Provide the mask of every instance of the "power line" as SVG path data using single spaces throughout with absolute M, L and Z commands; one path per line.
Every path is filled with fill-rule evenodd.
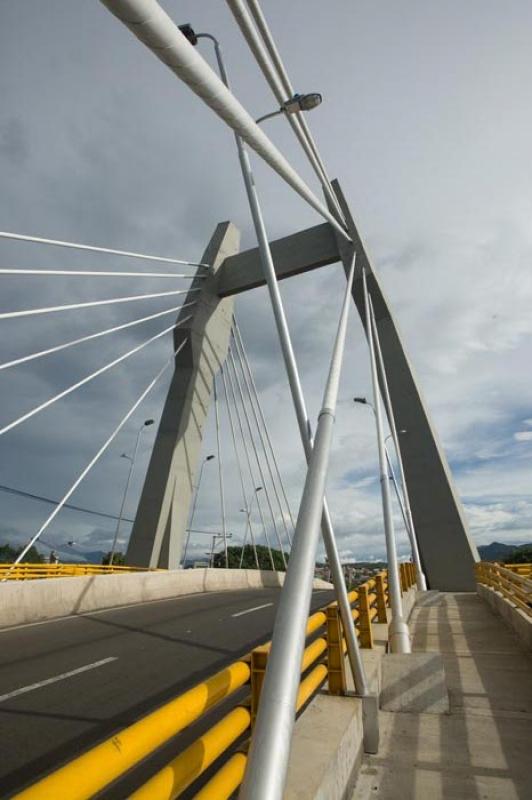
M 51 505 L 55 506 L 59 504 L 59 501 L 54 499 L 39 495 L 19 489 L 0 484 L 0 491 L 18 496 L 24 497 Z M 117 520 L 119 516 L 104 512 L 100 512 L 93 509 L 89 509 L 75 505 L 66 503 L 63 507 L 88 514 L 110 519 Z M 131 523 L 135 520 L 123 518 L 123 520 Z

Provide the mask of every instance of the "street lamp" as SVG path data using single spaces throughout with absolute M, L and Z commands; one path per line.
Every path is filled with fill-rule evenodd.
M 135 445 L 132 456 L 129 456 L 124 453 L 120 456 L 126 458 L 130 461 L 130 465 L 121 505 L 110 556 L 109 563 L 110 567 L 113 563 L 117 542 L 126 500 L 130 483 L 133 470 L 142 432 L 144 428 L 154 424 L 154 419 L 148 419 L 143 422 L 138 431 Z
M 259 124 L 265 120 L 283 114 L 295 114 L 302 111 L 308 111 L 314 109 L 322 103 L 322 95 L 317 92 L 302 94 L 297 93 L 283 103 L 278 110 L 265 114 L 254 121 Z
M 296 93 L 281 104 L 279 109 L 259 117 L 255 122 L 258 124 L 265 120 L 278 115 L 285 114 L 296 114 L 303 111 L 309 111 L 315 108 L 321 104 L 323 99 L 321 94 L 317 92 L 309 93 Z M 218 41 L 213 35 L 206 33 L 196 33 L 189 23 L 178 26 L 181 32 L 193 46 L 196 46 L 199 38 L 209 38 L 214 44 L 223 82 L 227 85 L 227 76 L 221 55 Z
M 182 567 L 185 568 L 186 564 L 186 556 L 190 538 L 193 521 L 202 478 L 204 468 L 206 463 L 214 459 L 216 457 L 212 454 L 205 457 L 201 465 L 199 476 L 191 512 L 190 520 L 187 532 L 187 536 L 182 563 Z
M 242 568 L 244 552 L 247 538 L 248 527 L 251 533 L 251 514 L 253 502 L 257 495 L 263 488 L 262 486 L 257 486 L 254 490 L 253 494 L 249 502 L 246 503 L 246 509 L 240 509 L 240 513 L 244 513 L 247 515 L 247 519 L 245 533 L 242 548 L 239 568 Z M 254 552 L 256 565 L 257 569 L 260 569 L 256 546 L 254 546 Z

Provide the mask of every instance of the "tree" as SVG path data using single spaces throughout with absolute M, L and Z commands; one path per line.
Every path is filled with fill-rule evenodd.
M 23 547 L 15 549 L 11 545 L 7 544 L 0 545 L 0 563 L 13 563 L 23 550 Z M 33 545 L 24 556 L 23 563 L 44 563 L 45 559 Z
M 121 566 L 125 564 L 125 555 L 119 551 L 115 551 L 113 558 L 113 565 Z M 110 563 L 111 555 L 111 551 L 107 551 L 102 558 L 102 565 L 107 565 Z
M 528 546 L 522 546 L 518 548 L 511 554 L 504 559 L 502 563 L 506 563 L 510 564 L 515 563 L 515 564 L 532 563 L 532 545 Z
M 272 570 L 270 557 L 268 548 L 262 545 L 257 545 L 256 547 L 260 570 Z M 230 546 L 228 549 L 228 564 L 229 568 L 235 569 L 239 568 L 242 551 L 242 547 L 238 546 Z M 251 545 L 245 545 L 242 563 L 242 568 L 249 569 L 256 569 L 256 564 L 254 550 Z M 272 549 L 272 555 L 276 571 L 285 571 L 282 555 L 280 550 Z M 225 552 L 223 549 L 221 553 L 215 553 L 213 566 L 216 568 L 225 568 Z M 289 557 L 287 553 L 284 554 L 287 561 Z

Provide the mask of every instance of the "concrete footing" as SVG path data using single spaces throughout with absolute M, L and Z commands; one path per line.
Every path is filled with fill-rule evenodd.
M 321 694 L 315 698 L 296 723 L 293 739 L 287 781 L 283 798 L 289 800 L 342 800 L 354 789 L 363 754 L 363 703 L 357 698 L 332 696 Z
M 418 653 L 402 654 L 385 654 L 382 664 L 382 685 L 380 699 L 380 709 L 387 711 L 421 713 L 449 713 L 449 700 L 442 656 L 436 653 Z

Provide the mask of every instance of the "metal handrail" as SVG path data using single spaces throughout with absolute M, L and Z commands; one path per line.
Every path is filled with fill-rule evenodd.
M 21 563 L 14 565 L 10 563 L 0 563 L 0 580 L 29 580 L 68 577 L 77 577 L 85 575 L 93 575 L 150 571 L 160 571 L 156 569 L 123 565 L 82 564 L 64 563 L 41 564 L 37 563 Z
M 475 575 L 477 583 L 485 585 L 500 594 L 507 600 L 521 610 L 528 616 L 532 617 L 532 581 L 529 577 L 532 573 L 532 564 L 516 565 L 501 565 L 497 563 L 485 562 L 480 562 L 475 565 Z M 515 567 L 519 568 L 518 572 Z
M 264 673 L 270 642 L 256 648 L 250 653 L 79 756 L 18 794 L 16 800 L 39 800 L 43 798 L 68 796 L 70 800 L 88 800 L 150 755 L 185 728 L 197 722 L 216 706 L 246 686 L 250 686 L 251 694 L 246 701 L 230 711 L 151 779 L 130 796 L 134 798 L 175 798 L 194 782 L 218 758 L 252 727 L 255 708 L 260 700 L 260 672 Z M 298 712 L 328 679 L 331 692 L 331 647 L 336 645 L 329 641 L 328 614 L 340 621 L 338 605 L 334 602 L 315 612 L 307 619 L 306 636 L 309 641 L 303 655 L 297 705 Z M 386 570 L 348 593 L 361 647 L 371 647 L 373 640 L 365 635 L 368 627 L 371 633 L 371 621 L 378 617 L 379 600 L 389 607 L 387 595 L 387 575 Z M 233 753 L 197 796 L 203 800 L 229 798 L 241 782 L 247 760 L 247 743 L 244 752 Z M 358 604 L 364 594 L 371 598 L 368 616 Z M 344 661 L 346 651 L 346 643 L 342 631 L 339 644 Z M 345 683 L 335 693 L 344 694 L 347 690 Z M 415 585 L 415 575 L 411 572 L 409 584 Z M 256 661 L 257 675 L 253 674 Z

